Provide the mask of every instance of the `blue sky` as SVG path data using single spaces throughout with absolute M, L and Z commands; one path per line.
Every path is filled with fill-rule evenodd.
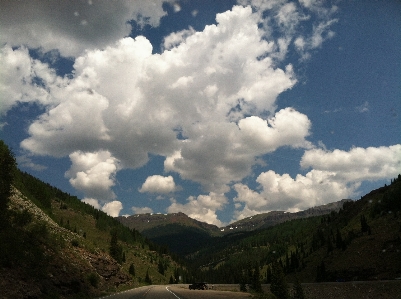
M 230 222 L 259 213 L 275 210 L 296 211 L 346 198 L 356 199 L 401 173 L 401 16 L 400 1 L 325 1 L 311 0 L 289 1 L 280 0 L 262 1 L 113 1 L 21 1 L 1 1 L 0 25 L 2 29 L 0 59 L 0 136 L 13 149 L 21 169 L 72 194 L 114 216 L 148 212 L 159 213 L 183 212 L 196 219 L 221 226 Z

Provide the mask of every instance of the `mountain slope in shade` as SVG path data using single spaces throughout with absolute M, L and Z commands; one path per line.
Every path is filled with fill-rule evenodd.
M 210 234 L 218 233 L 219 229 L 217 226 L 196 220 L 192 218 L 181 212 L 177 213 L 167 214 L 156 214 L 152 213 L 142 214 L 137 214 L 127 217 L 121 216 L 116 218 L 122 223 L 132 229 L 135 229 L 140 232 L 145 232 L 156 227 L 160 226 L 164 226 L 170 224 L 178 224 L 183 226 L 195 228 Z
M 338 211 L 347 200 L 343 200 L 336 202 L 295 213 L 288 213 L 281 211 L 276 211 L 268 213 L 256 215 L 236 222 L 226 227 L 222 228 L 193 219 L 181 212 L 170 214 L 155 214 L 151 213 L 143 214 L 138 214 L 126 217 L 122 216 L 116 219 L 131 229 L 135 229 L 155 243 L 162 245 L 167 245 L 171 251 L 182 256 L 195 252 L 200 248 L 207 245 L 214 237 L 221 236 L 236 231 L 251 231 L 265 228 L 291 220 L 329 214 L 333 211 Z
M 258 214 L 235 222 L 225 227 L 221 228 L 221 232 L 244 231 L 249 231 L 266 228 L 288 221 L 296 219 L 301 219 L 311 217 L 324 215 L 329 214 L 333 211 L 338 212 L 343 206 L 345 202 L 352 201 L 349 199 L 343 199 L 343 200 L 315 207 L 310 208 L 306 210 L 293 213 L 286 212 L 282 211 L 274 211 L 267 213 Z
M 167 245 L 171 251 L 182 256 L 197 250 L 201 246 L 205 245 L 210 238 L 219 234 L 221 230 L 216 226 L 190 218 L 186 214 L 179 212 L 180 213 L 164 214 L 139 214 L 126 217 L 118 217 L 117 219 L 124 225 L 139 232 L 154 242 L 161 245 Z

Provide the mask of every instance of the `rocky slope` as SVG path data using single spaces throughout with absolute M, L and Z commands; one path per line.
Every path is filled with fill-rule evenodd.
M 18 190 L 14 190 L 14 194 L 11 198 L 9 207 L 11 210 L 29 213 L 32 217 L 30 223 L 23 228 L 29 232 L 30 227 L 37 225 L 44 226 L 43 233 L 48 236 L 42 238 L 37 246 L 36 254 L 43 255 L 43 264 L 35 266 L 35 261 L 29 261 L 29 257 L 24 259 L 16 266 L 0 268 L 0 287 L 3 298 L 49 298 L 53 296 L 60 298 L 72 298 L 78 294 L 84 297 L 90 297 L 99 296 L 105 290 L 129 282 L 131 278 L 121 270 L 121 266 L 107 254 L 99 250 L 89 250 L 83 246 L 78 245 L 82 236 L 60 226 L 33 203 L 21 194 Z M 25 250 L 26 255 L 35 253 L 30 243 Z M 72 241 L 78 239 L 78 244 Z M 34 264 L 33 268 L 29 269 Z

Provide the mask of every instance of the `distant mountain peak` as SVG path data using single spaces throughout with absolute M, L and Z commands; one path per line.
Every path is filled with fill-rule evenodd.
M 352 201 L 351 199 L 341 199 L 343 200 L 309 208 L 303 211 L 294 212 L 278 211 L 273 211 L 266 213 L 258 214 L 239 220 L 228 225 L 224 227 L 220 228 L 220 231 L 225 233 L 230 232 L 234 230 L 239 231 L 249 231 L 257 229 L 266 228 L 281 223 L 295 219 L 308 218 L 308 217 L 319 216 L 331 213 L 333 211 L 337 212 L 341 209 L 345 202 Z

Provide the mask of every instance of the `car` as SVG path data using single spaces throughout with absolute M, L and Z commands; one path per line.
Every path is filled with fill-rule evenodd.
M 192 283 L 194 284 L 189 285 L 189 289 L 192 290 L 197 290 L 195 289 L 202 290 L 207 290 L 208 288 L 208 287 L 207 283 L 203 282 L 195 282 L 197 283 Z

